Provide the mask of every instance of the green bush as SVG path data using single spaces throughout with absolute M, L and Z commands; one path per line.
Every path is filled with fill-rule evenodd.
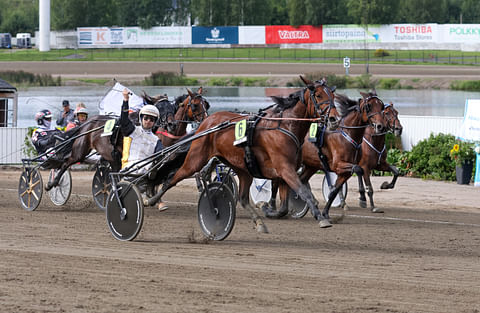
M 314 81 L 319 80 L 323 78 L 327 78 L 327 84 L 332 87 L 335 86 L 339 89 L 342 89 L 347 87 L 347 77 L 342 75 L 343 76 L 338 76 L 332 73 L 316 72 L 312 72 L 310 73 L 306 73 L 305 76 L 308 79 Z M 287 87 L 302 87 L 306 85 L 300 80 L 302 79 L 298 78 L 294 80 L 286 83 Z
M 399 79 L 391 78 L 382 78 L 379 80 L 378 87 L 380 89 L 397 89 L 401 88 L 401 85 L 399 83 Z
M 354 78 L 355 87 L 358 88 L 370 89 L 375 88 L 375 81 L 371 79 L 371 74 L 363 74 Z
M 0 74 L 0 78 L 12 84 L 17 84 L 29 86 L 61 86 L 62 82 L 61 83 L 61 78 L 59 75 L 55 80 L 51 75 L 45 74 L 35 74 L 27 72 L 21 71 L 2 71 Z
M 455 137 L 451 135 L 440 134 L 436 135 L 431 134 L 429 138 L 421 141 L 413 147 L 409 155 L 409 161 L 411 164 L 410 170 L 414 176 L 418 176 L 424 178 L 443 180 L 455 180 L 455 164 L 450 157 L 450 151 L 455 143 Z
M 375 49 L 374 56 L 377 57 L 381 57 L 390 56 L 390 54 L 387 50 L 381 49 L 377 49 L 376 51 Z
M 150 77 L 144 79 L 144 85 L 151 86 L 181 86 L 198 85 L 198 80 L 196 79 L 186 77 L 173 72 L 160 72 L 151 73 Z
M 476 91 L 480 91 L 480 80 L 469 80 L 467 81 L 455 81 L 451 83 L 450 88 L 450 89 L 457 90 Z

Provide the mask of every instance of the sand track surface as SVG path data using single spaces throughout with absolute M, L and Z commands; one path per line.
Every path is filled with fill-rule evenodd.
M 151 207 L 145 209 L 145 220 L 139 236 L 133 242 L 121 242 L 114 239 L 108 229 L 104 213 L 96 208 L 91 196 L 92 171 L 73 171 L 73 194 L 66 205 L 58 207 L 51 203 L 46 192 L 36 212 L 27 212 L 22 209 L 17 198 L 17 189 L 20 171 L 1 170 L 0 177 L 0 311 L 7 312 L 470 312 L 480 312 L 480 211 L 478 203 L 480 189 L 470 186 L 400 177 L 394 190 L 378 190 L 379 185 L 387 178 L 377 176 L 373 180 L 377 205 L 385 210 L 385 214 L 374 214 L 358 207 L 357 182 L 350 178 L 347 200 L 349 208 L 343 220 L 329 229 L 320 229 L 310 214 L 302 219 L 265 220 L 271 233 L 259 234 L 254 231 L 251 220 L 242 208 L 238 208 L 236 223 L 231 235 L 223 242 L 204 241 L 197 220 L 196 205 L 198 194 L 193 180 L 186 180 L 169 191 L 164 198 L 171 209 L 162 213 Z M 322 175 L 316 175 L 312 180 L 314 194 L 324 204 L 320 191 Z M 336 218 L 344 212 L 338 208 L 331 211 Z

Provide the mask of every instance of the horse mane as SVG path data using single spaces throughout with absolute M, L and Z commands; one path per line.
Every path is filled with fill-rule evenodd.
M 335 97 L 335 106 L 337 111 L 340 115 L 342 117 L 346 116 L 351 110 L 352 112 L 352 107 L 357 106 L 359 105 L 359 101 L 356 101 L 351 99 L 347 96 L 342 94 L 336 94 Z
M 300 90 L 293 93 L 292 93 L 287 97 L 285 97 L 271 96 L 272 100 L 275 102 L 274 113 L 279 113 L 296 105 L 298 101 L 300 101 L 302 93 L 305 91 L 301 90 Z M 271 108 L 272 106 L 267 107 L 269 108 L 263 109 L 265 110 Z
M 189 96 L 188 94 L 184 94 L 184 95 L 179 96 L 175 98 L 175 105 L 178 107 L 180 107 L 184 100 Z

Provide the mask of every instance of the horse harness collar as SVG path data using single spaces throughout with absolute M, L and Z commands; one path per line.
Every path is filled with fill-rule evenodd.
M 386 145 L 384 143 L 383 148 L 380 152 L 371 142 L 369 142 L 364 136 L 363 139 L 369 147 L 373 150 L 378 154 L 377 165 L 380 164 L 381 160 L 381 158 L 386 149 Z

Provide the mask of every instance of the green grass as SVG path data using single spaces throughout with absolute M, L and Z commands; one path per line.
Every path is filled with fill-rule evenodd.
M 342 62 L 345 56 L 350 57 L 352 64 L 364 64 L 366 60 L 370 63 L 407 64 L 475 64 L 480 65 L 480 52 L 470 52 L 439 50 L 385 50 L 389 55 L 374 57 L 375 50 L 331 50 L 309 49 L 281 49 L 277 47 L 253 48 L 234 48 L 182 48 L 136 49 L 71 49 L 53 50 L 46 52 L 40 52 L 35 49 L 10 49 L 0 50 L 0 61 L 180 61 L 201 61 L 264 62 L 301 62 L 324 63 L 335 63 Z
M 464 80 L 460 81 L 456 81 L 451 84 L 450 88 L 454 90 L 474 91 L 480 91 L 480 80 Z

